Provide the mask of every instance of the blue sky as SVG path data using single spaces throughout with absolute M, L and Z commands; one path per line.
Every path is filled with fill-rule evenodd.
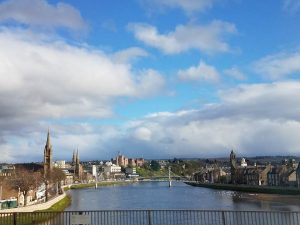
M 0 144 L 1 162 L 41 161 L 45 142 L 47 129 L 51 130 L 54 158 L 70 160 L 74 149 L 79 148 L 82 159 L 108 159 L 120 152 L 130 157 L 161 158 L 186 157 L 204 157 L 227 156 L 232 148 L 241 156 L 266 155 L 300 155 L 300 80 L 300 0 L 261 1 L 225 0 L 176 0 L 86 1 L 6 0 L 0 2 Z

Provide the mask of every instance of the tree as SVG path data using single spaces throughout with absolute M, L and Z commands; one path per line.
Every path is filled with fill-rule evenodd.
M 27 199 L 29 191 L 32 190 L 36 189 L 42 182 L 42 178 L 41 173 L 40 171 L 36 171 L 36 172 L 28 170 L 24 168 L 18 168 L 17 170 L 16 168 L 15 174 L 10 178 L 9 182 L 11 187 L 24 195 L 24 204 L 26 207 L 27 203 Z
M 60 189 L 61 189 L 61 181 L 64 181 L 66 178 L 66 176 L 62 169 L 54 167 L 51 172 L 50 175 L 49 179 L 51 183 L 54 183 L 56 187 L 56 194 L 58 194 Z
M 150 166 L 151 170 L 158 171 L 159 171 L 161 167 L 158 161 L 152 160 L 150 164 Z

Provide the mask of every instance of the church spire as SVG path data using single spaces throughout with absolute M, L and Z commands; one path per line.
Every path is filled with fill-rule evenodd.
M 51 144 L 50 134 L 50 130 L 48 127 L 47 139 L 45 148 L 46 147 L 47 148 L 51 148 L 52 147 Z
M 75 165 L 76 161 L 75 150 L 73 152 L 72 161 L 72 165 Z
M 77 147 L 76 158 L 76 164 L 79 164 L 80 163 L 79 158 L 79 154 L 78 149 Z
M 51 172 L 53 166 L 52 161 L 52 147 L 50 137 L 50 131 L 48 127 L 48 129 L 47 138 L 44 150 L 44 176 L 48 176 Z

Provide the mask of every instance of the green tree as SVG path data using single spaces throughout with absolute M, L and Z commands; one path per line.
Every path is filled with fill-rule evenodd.
M 161 167 L 158 161 L 154 160 L 153 159 L 150 163 L 150 166 L 151 170 L 158 171 L 159 171 Z

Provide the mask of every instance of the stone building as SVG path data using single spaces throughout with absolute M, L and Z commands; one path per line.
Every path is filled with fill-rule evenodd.
M 122 155 L 119 154 L 114 160 L 112 160 L 113 163 L 119 166 L 123 167 L 132 166 L 130 167 L 135 167 L 135 166 L 139 167 L 143 166 L 145 162 L 143 158 L 127 158 L 126 156 Z
M 272 168 L 272 169 L 268 174 L 268 185 L 271 186 L 297 186 L 297 164 L 294 159 L 290 159 L 289 161 L 287 160 L 283 160 L 281 165 L 278 165 Z
M 272 168 L 270 164 L 266 165 L 256 165 L 250 166 L 245 164 L 245 160 L 242 160 L 241 165 L 238 165 L 235 153 L 234 154 L 233 149 L 230 154 L 230 161 L 231 179 L 231 183 L 234 184 L 256 185 L 267 185 L 268 183 L 268 174 L 271 170 Z

